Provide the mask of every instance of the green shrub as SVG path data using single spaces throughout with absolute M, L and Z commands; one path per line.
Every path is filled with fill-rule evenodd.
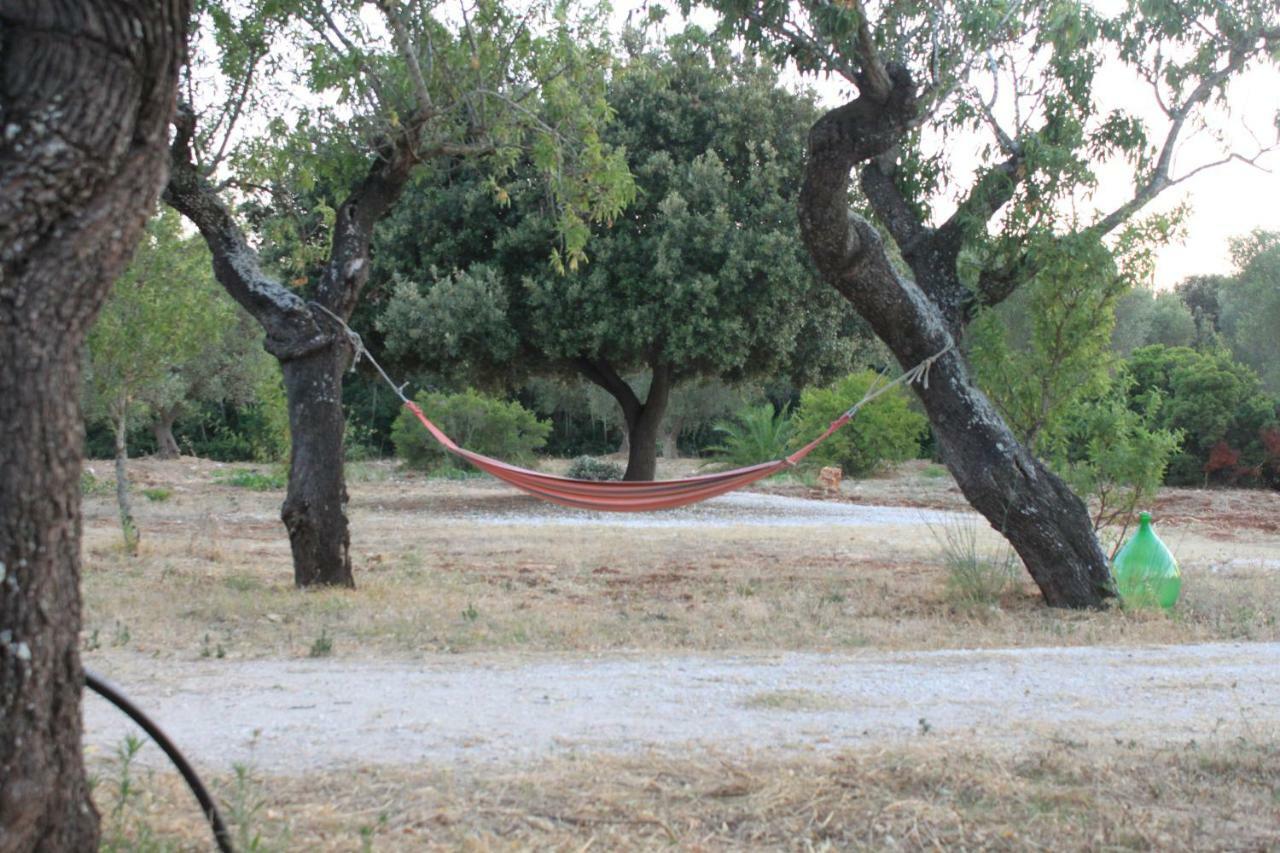
M 1182 441 L 1170 460 L 1166 482 L 1172 485 L 1196 484 L 1208 480 L 1218 466 L 1211 459 L 1215 446 L 1222 445 L 1233 464 L 1223 467 L 1221 477 L 1232 480 L 1263 462 L 1266 452 L 1262 437 L 1268 428 L 1276 425 L 1276 402 L 1263 393 L 1257 373 L 1235 361 L 1226 352 L 1202 352 L 1188 348 L 1154 345 L 1137 349 L 1123 366 L 1122 377 L 1128 384 L 1129 407 L 1137 412 L 1150 412 L 1156 427 L 1182 433 Z
M 775 413 L 773 405 L 767 402 L 760 405 L 744 408 L 731 420 L 717 422 L 713 428 L 720 436 L 720 442 L 708 450 L 729 466 L 747 466 L 778 459 L 787 454 L 793 432 L 793 425 L 790 413 L 784 410 Z
M 414 400 L 429 418 L 455 442 L 466 449 L 517 464 L 531 461 L 535 450 L 543 446 L 551 427 L 517 402 L 505 402 L 470 389 L 459 394 L 419 393 Z M 392 439 L 397 455 L 412 468 L 429 471 L 466 465 L 445 451 L 408 410 L 404 410 L 397 418 L 392 429 Z
M 927 419 L 921 414 L 910 409 L 908 392 L 899 386 L 860 410 L 856 417 L 818 447 L 808 458 L 809 462 L 825 465 L 839 465 L 847 475 L 858 476 L 869 474 L 882 464 L 902 461 L 919 456 L 922 437 L 926 435 Z M 848 408 L 861 399 L 877 376 L 873 371 L 865 370 L 851 374 L 831 387 L 806 389 L 802 392 L 799 407 L 794 417 L 794 436 L 791 447 L 797 448 L 817 437 Z
M 606 481 L 621 480 L 625 473 L 623 468 L 618 464 L 588 456 L 580 456 L 573 460 L 567 472 L 568 477 L 581 480 Z
M 1095 529 L 1119 527 L 1121 534 L 1133 523 L 1139 506 L 1150 504 L 1162 482 L 1170 459 L 1181 440 L 1181 432 L 1155 428 L 1150 410 L 1138 412 L 1127 407 L 1125 378 L 1115 380 L 1109 393 L 1101 399 L 1080 401 L 1063 419 L 1054 432 L 1047 455 L 1052 468 L 1082 497 L 1089 501 Z
M 142 493 L 148 501 L 155 502 L 163 502 L 168 500 L 173 492 L 169 489 L 163 487 L 143 488 Z

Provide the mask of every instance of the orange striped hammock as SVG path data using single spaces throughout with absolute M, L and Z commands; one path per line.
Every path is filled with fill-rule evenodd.
M 360 336 L 339 317 L 324 306 L 311 302 L 339 325 L 351 343 L 355 354 L 352 365 L 362 357 L 367 358 L 408 409 L 445 450 L 487 473 L 531 495 L 567 507 L 597 511 L 640 512 L 674 508 L 702 501 L 746 486 L 796 465 L 829 437 L 856 416 L 858 410 L 898 384 L 920 381 L 927 388 L 929 370 L 933 363 L 954 347 L 952 343 L 893 380 L 885 382 L 883 376 L 871 385 L 862 398 L 828 426 L 825 432 L 795 452 L 781 459 L 736 469 L 677 480 L 653 481 L 588 481 L 547 474 L 519 467 L 460 447 L 424 414 L 420 407 L 404 394 L 403 385 L 397 385 L 366 349 Z
M 404 404 L 417 418 L 444 449 L 481 470 L 529 494 L 563 506 L 597 511 L 640 512 L 674 508 L 701 501 L 738 489 L 794 466 L 814 449 L 853 417 L 853 413 L 846 413 L 832 423 L 822 435 L 787 457 L 742 468 L 677 480 L 645 481 L 586 481 L 542 473 L 518 467 L 460 447 L 425 415 L 417 404 L 407 399 Z

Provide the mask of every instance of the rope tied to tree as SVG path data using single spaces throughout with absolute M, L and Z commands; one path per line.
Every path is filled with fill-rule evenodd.
M 373 366 L 401 400 L 404 404 L 412 404 L 411 400 L 405 395 L 404 390 L 408 385 L 407 381 L 397 385 L 367 349 L 360 334 L 353 329 L 338 315 L 320 303 L 311 300 L 309 305 L 318 309 L 335 321 L 353 349 L 353 357 L 351 368 L 353 372 L 362 357 Z
M 909 385 L 918 382 L 926 389 L 929 387 L 929 372 L 934 363 L 944 355 L 956 347 L 953 339 L 946 347 L 925 359 L 893 380 L 881 384 L 888 373 L 879 373 L 862 398 L 847 410 L 839 420 L 844 422 L 850 419 L 864 406 L 899 384 Z

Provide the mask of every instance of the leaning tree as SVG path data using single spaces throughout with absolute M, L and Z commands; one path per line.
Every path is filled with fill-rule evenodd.
M 1230 82 L 1251 65 L 1274 61 L 1280 42 L 1280 6 L 1251 0 L 1134 1 L 1110 18 L 1075 0 L 1045 3 L 992 0 L 952 3 L 865 3 L 861 0 L 713 0 L 726 29 L 780 63 L 791 63 L 801 71 L 833 75 L 852 88 L 849 99 L 813 123 L 799 205 L 801 234 L 822 277 L 852 303 L 904 366 L 946 350 L 917 392 L 929 416 L 944 460 L 967 498 L 1013 545 L 1051 606 L 1099 606 L 1111 594 L 1108 567 L 1083 503 L 1021 443 L 975 384 L 957 343 L 982 308 L 999 304 L 1062 253 L 1092 254 L 1107 235 L 1132 243 L 1153 229 L 1134 218 L 1155 197 L 1213 163 L 1173 165 L 1179 142 L 1189 129 L 1212 119 L 1211 108 L 1225 101 Z M 1094 199 L 1101 164 L 1125 166 L 1133 180 L 1121 200 Z M 863 217 L 849 207 L 853 173 L 874 214 Z M 1255 159 L 1262 151 L 1225 152 L 1222 158 Z M 948 199 L 956 201 L 950 215 L 936 215 Z
M 172 145 L 172 173 L 164 199 L 194 224 L 210 248 L 217 280 L 263 327 L 266 349 L 281 362 L 288 403 L 291 441 L 289 480 L 282 516 L 291 541 L 296 585 L 353 585 L 343 466 L 342 375 L 352 360 L 352 348 L 335 319 L 349 320 L 369 276 L 371 236 L 376 223 L 390 211 L 421 164 L 442 160 L 472 160 L 488 173 L 491 192 L 501 196 L 508 167 L 529 147 L 538 151 L 543 197 L 557 212 L 555 259 L 570 267 L 584 259 L 586 221 L 614 217 L 630 194 L 630 179 L 622 157 L 601 142 L 598 128 L 608 117 L 602 89 L 608 58 L 596 13 L 542 0 L 516 9 L 492 0 L 288 0 L 262 0 L 233 7 L 215 6 L 204 19 L 218 56 L 193 62 Z M 296 73 L 302 85 L 284 91 L 274 87 Z M 228 145 L 245 115 L 257 121 Z M 316 200 L 317 185 L 330 194 Z
M 79 654 L 80 483 L 83 437 L 80 403 L 80 369 L 86 332 L 140 236 L 165 179 L 167 130 L 172 114 L 188 12 L 188 0 L 46 3 L 39 0 L 6 0 L 0 4 L 0 334 L 0 644 L 0 851 L 96 850 L 99 829 L 82 761 L 80 704 L 83 676 Z
M 796 234 L 795 200 L 799 191 L 803 130 L 819 115 L 811 97 L 786 91 L 772 67 L 735 58 L 722 41 L 693 28 L 660 48 L 645 50 L 634 34 L 628 39 L 633 55 L 611 80 L 608 99 L 616 115 L 606 138 L 626 149 L 639 193 L 619 219 L 591 235 L 592 261 L 578 270 L 552 271 L 539 258 L 556 220 L 528 201 L 537 184 L 529 178 L 514 190 L 515 210 L 496 205 L 478 176 L 459 170 L 439 172 L 416 187 L 379 236 L 378 268 L 398 281 L 380 321 L 391 354 L 407 365 L 445 372 L 472 383 L 486 377 L 514 382 L 527 375 L 569 375 L 588 380 L 614 398 L 629 438 L 626 480 L 653 480 L 659 441 L 673 390 L 704 377 L 732 382 L 790 375 L 801 383 L 845 372 L 868 334 L 839 297 L 817 279 Z M 427 248 L 420 245 L 422 234 L 440 234 Z M 531 179 L 537 162 L 529 160 L 524 173 Z

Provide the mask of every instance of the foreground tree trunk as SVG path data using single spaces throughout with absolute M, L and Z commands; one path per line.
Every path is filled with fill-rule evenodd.
M 634 481 L 652 481 L 655 475 L 661 429 L 673 385 L 673 375 L 669 366 L 661 365 L 652 368 L 652 378 L 646 399 L 642 402 L 630 386 L 606 360 L 583 357 L 575 361 L 575 366 L 583 376 L 609 393 L 621 407 L 625 421 L 624 450 L 629 459 L 623 480 Z
M 140 236 L 167 172 L 166 133 L 172 110 L 189 9 L 186 0 L 59 3 L 9 1 L 0 5 L 0 125 L 6 129 L 0 155 L 0 454 L 0 851 L 94 851 L 98 841 L 98 818 L 89 797 L 80 746 L 82 670 L 79 655 L 80 477 L 83 447 L 80 370 L 85 334 Z
M 152 424 L 152 430 L 157 446 L 156 454 L 157 458 L 168 460 L 175 459 L 180 456 L 180 450 L 173 432 L 173 428 L 179 412 L 178 407 L 158 412 Z
M 906 133 L 916 115 L 915 85 L 903 69 L 882 69 L 879 78 L 869 74 L 861 96 L 827 114 L 813 126 L 799 207 L 802 236 L 822 276 L 858 310 L 905 368 L 955 344 L 967 322 L 972 294 L 959 279 L 956 261 L 976 209 L 1002 205 L 1001 195 L 985 185 L 951 222 L 938 229 L 924 228 L 878 160 Z M 929 416 L 944 459 L 967 499 L 1011 543 L 1051 606 L 1096 607 L 1112 594 L 1108 566 L 1083 502 L 1021 444 L 971 379 L 959 350 L 951 349 L 932 369 L 928 385 L 913 386 Z M 861 188 L 899 246 L 914 275 L 914 280 L 897 272 L 875 227 L 848 209 L 850 171 L 861 162 Z
M 374 226 L 397 199 L 419 159 L 417 122 L 406 122 L 405 134 L 385 143 L 376 153 L 365 177 L 336 211 L 331 249 L 309 303 L 262 270 L 257 254 L 205 175 L 196 167 L 191 146 L 195 131 L 195 115 L 184 105 L 179 111 L 172 148 L 172 172 L 164 199 L 197 227 L 212 253 L 214 274 L 227 292 L 254 317 L 266 334 L 265 348 L 281 362 L 288 403 L 291 441 L 290 478 L 281 516 L 290 537 L 296 586 L 354 586 L 350 554 L 344 470 L 341 376 L 352 358 L 352 348 L 336 319 L 349 320 L 369 275 L 369 248 Z

